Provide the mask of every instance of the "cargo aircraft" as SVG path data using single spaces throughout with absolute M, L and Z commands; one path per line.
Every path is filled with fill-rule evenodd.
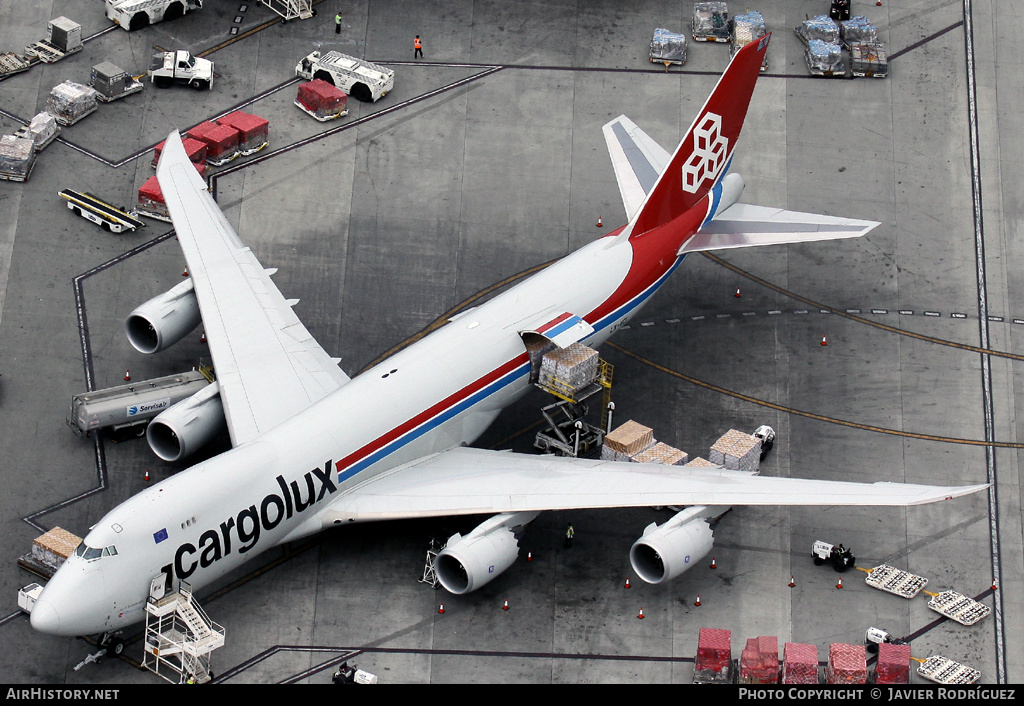
M 492 516 L 466 535 L 454 534 L 435 560 L 441 585 L 455 594 L 468 593 L 494 579 L 517 559 L 519 531 L 544 510 L 683 505 L 685 509 L 662 525 L 650 524 L 629 552 L 637 575 L 653 584 L 673 579 L 709 552 L 713 538 L 709 520 L 734 505 L 908 505 L 929 503 L 977 492 L 986 485 L 947 487 L 766 477 L 744 471 L 595 460 L 469 448 L 502 410 L 527 392 L 537 375 L 537 358 L 528 351 L 583 343 L 594 348 L 633 319 L 690 252 L 862 236 L 878 223 L 739 204 L 743 180 L 728 169 L 770 37 L 737 51 L 674 154 L 669 154 L 624 116 L 611 121 L 603 129 L 629 222 L 482 304 L 457 314 L 438 329 L 354 378 L 347 376 L 301 324 L 265 269 L 235 233 L 186 156 L 177 132 L 170 133 L 156 172 L 191 275 L 188 281 L 137 309 L 125 324 L 129 338 L 143 353 L 161 351 L 203 321 L 217 382 L 154 419 L 146 433 L 155 451 L 167 460 L 183 457 L 225 422 L 233 448 L 177 474 L 123 502 L 100 519 L 43 590 L 31 614 L 31 626 L 44 633 L 68 636 L 111 634 L 143 619 L 146 600 L 185 580 L 195 591 L 269 548 L 336 526 L 389 519 L 488 514 Z

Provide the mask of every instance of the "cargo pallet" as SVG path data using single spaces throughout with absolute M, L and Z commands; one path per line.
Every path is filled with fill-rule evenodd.
M 34 57 L 39 61 L 46 63 L 54 63 L 70 55 L 79 52 L 84 48 L 81 45 L 73 49 L 66 51 L 60 49 L 46 40 L 40 40 L 27 46 L 25 50 L 26 57 L 30 59 Z
M 312 111 L 307 108 L 299 101 L 295 99 L 294 103 L 298 108 L 320 122 L 325 122 L 342 117 L 347 116 L 349 111 L 345 109 L 336 114 L 323 117 L 318 116 Z
M 25 182 L 30 176 L 35 163 L 35 158 L 33 157 L 29 164 L 25 174 L 18 174 L 0 171 L 0 180 L 5 180 L 19 182 Z
M 0 55 L 0 77 L 2 77 L 25 71 L 32 67 L 39 60 L 35 58 L 22 57 L 12 52 L 2 52 Z
M 870 570 L 865 580 L 869 586 L 909 599 L 917 595 L 928 584 L 928 579 L 896 568 L 888 565 L 882 564 Z
M 75 117 L 70 119 L 62 115 L 54 115 L 54 118 L 57 123 L 63 126 L 71 126 L 98 110 L 98 105 L 94 105 L 92 108 L 85 112 L 80 114 Z
M 992 611 L 989 607 L 955 591 L 950 590 L 937 594 L 929 594 L 934 596 L 928 603 L 929 608 L 963 625 L 968 626 L 975 624 L 988 615 Z
M 144 84 L 133 79 L 131 85 L 121 93 L 112 97 L 104 95 L 102 92 L 97 91 L 96 99 L 104 103 L 109 103 L 132 94 L 140 92 L 144 89 Z
M 68 208 L 82 217 L 113 233 L 120 233 L 127 229 L 133 231 L 139 227 L 145 227 L 145 223 L 132 215 L 113 206 L 86 192 L 79 192 L 69 189 L 63 189 L 58 195 L 68 201 Z
M 34 145 L 34 150 L 37 154 L 39 152 L 53 142 L 60 133 L 60 127 L 57 127 L 52 135 L 42 142 Z M 28 126 L 24 126 L 14 133 L 16 137 L 19 137 L 25 139 L 32 139 Z
M 939 655 L 934 655 L 925 660 L 917 670 L 918 675 L 931 681 L 942 684 L 955 684 L 962 685 L 973 684 L 981 678 L 981 672 Z

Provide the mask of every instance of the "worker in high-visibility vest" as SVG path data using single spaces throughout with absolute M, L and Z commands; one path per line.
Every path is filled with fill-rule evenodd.
M 571 548 L 574 536 L 574 529 L 571 523 L 569 523 L 565 534 L 565 548 Z
M 419 35 L 416 35 L 414 41 L 414 58 L 423 58 L 422 43 Z
M 335 28 L 336 34 L 340 34 L 341 27 L 342 23 L 342 15 L 340 11 L 335 15 L 335 24 L 336 22 Z

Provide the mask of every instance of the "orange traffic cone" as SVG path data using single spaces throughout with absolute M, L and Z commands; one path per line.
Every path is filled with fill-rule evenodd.
M 629 589 L 631 586 L 630 581 L 631 580 L 627 577 L 625 581 L 624 588 Z
M 528 557 L 527 555 L 526 561 L 532 561 L 532 552 L 528 552 Z
M 788 585 L 789 585 L 790 588 L 795 587 L 795 576 L 791 575 L 791 579 Z
M 200 342 L 202 343 L 206 343 L 206 338 L 205 331 L 203 331 L 201 335 Z
M 438 610 L 438 614 L 444 614 L 445 612 L 444 606 L 442 602 Z
M 639 619 L 643 619 L 644 617 L 643 613 L 643 609 L 641 606 L 639 613 L 637 617 Z
M 145 472 L 144 477 L 144 481 L 148 482 L 149 480 L 150 482 L 150 473 L 148 469 Z
M 840 577 L 836 586 L 837 589 L 841 589 L 843 588 L 842 583 L 842 577 Z
M 126 368 L 126 372 L 124 378 L 125 381 L 130 381 L 131 379 L 130 374 L 130 370 Z
M 827 346 L 827 334 L 825 335 L 823 335 L 820 346 Z
M 991 586 L 991 590 L 994 591 L 998 590 L 997 589 L 997 583 L 994 579 Z
M 599 215 L 598 221 L 596 225 L 598 228 L 603 227 L 602 219 Z
M 737 287 L 736 290 L 735 294 L 735 298 L 741 298 L 741 292 L 740 287 Z
M 183 277 L 187 277 L 189 276 L 187 270 L 188 269 L 184 269 L 182 275 Z
M 701 606 L 700 594 L 698 594 L 694 603 L 694 605 L 698 607 Z
M 710 565 L 710 569 L 714 570 L 715 569 L 717 568 L 716 562 L 716 558 L 715 560 L 714 556 Z
M 504 604 L 502 609 L 506 611 L 510 610 L 509 609 L 508 601 L 509 600 L 505 599 Z

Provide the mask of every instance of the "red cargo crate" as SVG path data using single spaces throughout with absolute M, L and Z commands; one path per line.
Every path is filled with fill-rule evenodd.
M 299 87 L 296 99 L 296 105 L 317 119 L 323 121 L 336 118 L 347 114 L 347 95 L 342 91 L 328 82 L 316 79 Z
M 226 163 L 238 155 L 240 138 L 239 131 L 228 125 L 222 125 L 208 121 L 204 121 L 187 132 L 189 137 L 201 141 L 207 145 L 207 162 L 215 166 L 219 166 Z
M 245 113 L 241 111 L 236 111 L 216 120 L 217 124 L 233 127 L 239 132 L 239 150 L 244 155 L 251 154 L 265 147 L 269 142 L 269 122 L 261 117 Z
M 190 161 L 201 164 L 206 162 L 207 147 L 205 143 L 190 137 L 185 137 L 182 141 L 186 153 Z M 154 159 L 152 165 L 156 167 L 165 142 L 161 142 L 156 146 Z
M 728 683 L 730 676 L 729 670 L 731 662 L 731 631 L 722 629 L 702 628 L 699 633 L 698 647 L 694 670 L 694 681 L 700 683 Z
M 829 649 L 829 660 L 826 669 L 826 684 L 867 684 L 866 651 L 864 645 L 852 645 L 841 643 L 831 643 Z
M 911 649 L 909 645 L 896 645 L 888 643 L 881 643 L 879 647 L 877 662 L 875 668 L 875 684 L 908 684 L 910 680 L 910 669 Z
M 800 643 L 791 643 L 787 642 L 784 646 L 784 653 L 782 684 L 818 684 L 818 666 L 817 649 L 815 645 Z
M 777 637 L 773 636 L 758 636 L 760 637 L 747 639 L 746 646 L 741 654 L 739 677 L 739 683 L 746 684 L 773 684 L 778 682 L 779 676 L 779 665 Z

